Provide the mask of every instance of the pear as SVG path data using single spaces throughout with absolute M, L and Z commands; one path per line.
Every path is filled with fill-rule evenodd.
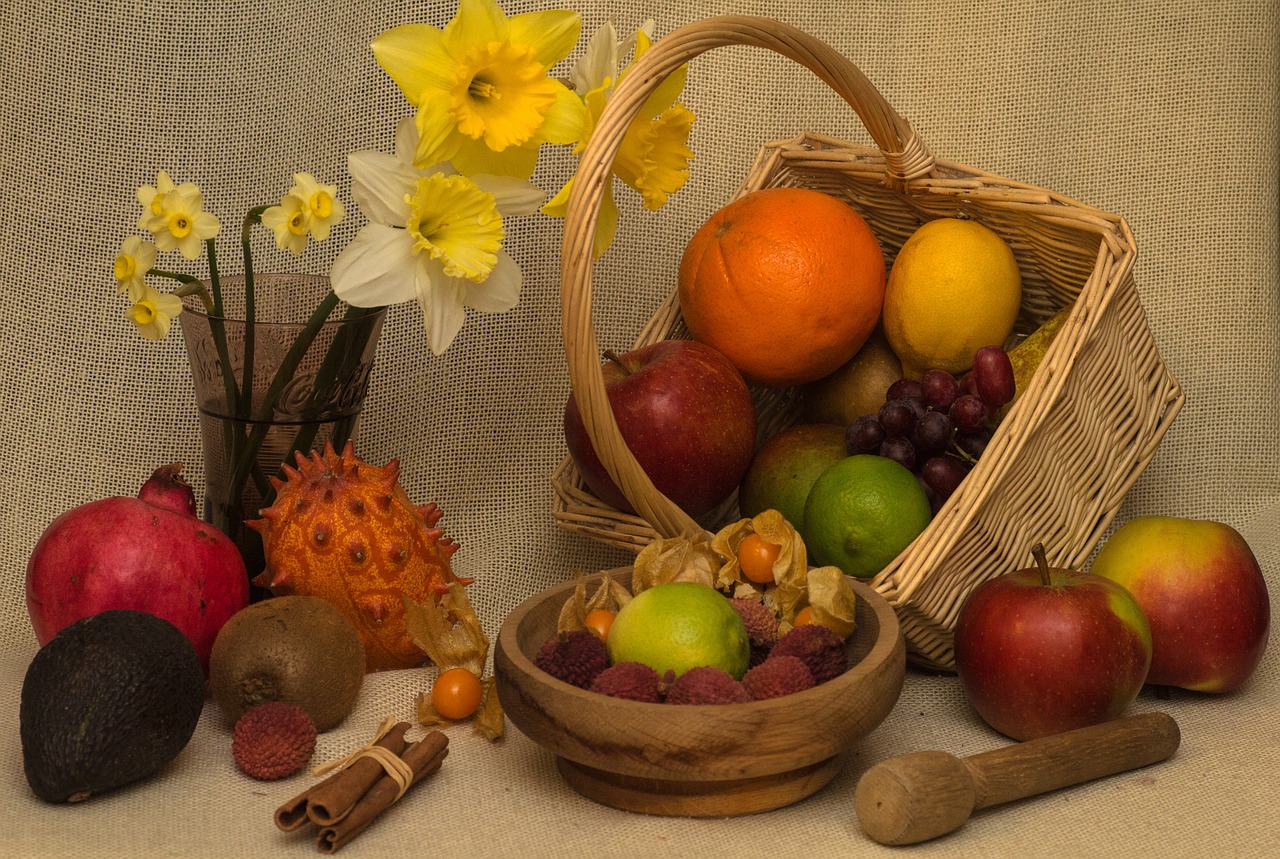
M 877 412 L 884 403 L 887 388 L 903 376 L 902 363 L 891 348 L 881 328 L 877 327 L 862 347 L 850 360 L 827 376 L 804 387 L 802 422 L 846 426 L 863 415 Z
M 1009 410 L 1026 388 L 1054 339 L 1070 314 L 1071 307 L 1069 306 L 1059 311 L 1043 323 L 1034 331 L 1009 350 L 1008 355 L 1014 371 L 1015 392 L 1014 398 L 1000 408 L 996 416 L 997 421 L 1003 419 Z

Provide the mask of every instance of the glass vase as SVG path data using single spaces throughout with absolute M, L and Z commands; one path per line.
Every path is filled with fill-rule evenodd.
M 220 278 L 221 315 L 208 314 L 200 302 L 190 296 L 179 318 L 193 377 L 205 463 L 204 520 L 225 532 L 239 547 L 251 579 L 265 568 L 260 534 L 244 524 L 273 503 L 275 494 L 270 478 L 284 479 L 282 464 L 294 465 L 297 450 L 307 454 L 331 442 L 338 451 L 354 435 L 369 381 L 386 308 L 350 308 L 333 296 L 327 276 L 287 274 L 256 274 L 248 297 L 244 277 Z M 268 593 L 254 585 L 250 597 L 261 600 Z

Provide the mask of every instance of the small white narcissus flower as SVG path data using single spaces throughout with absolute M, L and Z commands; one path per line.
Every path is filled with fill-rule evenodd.
M 167 335 L 172 318 L 180 314 L 183 308 L 181 299 L 171 294 L 163 294 L 151 287 L 144 284 L 141 288 L 141 294 L 131 307 L 126 310 L 125 316 L 136 325 L 141 336 L 150 340 L 161 340 Z
M 194 259 L 200 254 L 202 243 L 217 236 L 221 226 L 215 215 L 202 211 L 202 194 L 194 182 L 175 185 L 165 171 L 160 171 L 157 178 L 157 187 L 143 186 L 138 189 L 137 198 L 145 209 L 137 224 L 151 232 L 157 249 L 162 252 L 177 250 L 187 259 Z
M 299 256 L 304 252 L 309 236 L 320 242 L 328 237 L 331 227 L 340 222 L 345 213 L 343 205 L 336 197 L 336 185 L 321 185 L 310 173 L 295 173 L 294 178 L 295 184 L 282 198 L 279 205 L 268 208 L 262 215 L 262 224 L 272 230 L 278 247 Z
M 155 245 L 136 236 L 130 236 L 125 239 L 114 262 L 113 271 L 120 292 L 128 292 L 129 300 L 136 302 L 142 298 L 145 285 L 144 276 L 154 265 L 157 255 L 157 249 Z
M 418 136 L 413 119 L 405 119 L 397 126 L 396 155 L 367 151 L 350 154 L 349 169 L 353 179 L 352 196 L 372 222 L 361 229 L 354 240 L 338 256 L 329 274 L 335 293 L 352 306 L 372 307 L 417 300 L 423 313 L 429 345 L 434 354 L 441 354 L 451 343 L 465 321 L 465 308 L 501 314 L 517 304 L 523 279 L 519 265 L 501 248 L 505 235 L 503 216 L 534 213 L 544 197 L 542 190 L 517 178 L 490 175 L 462 176 L 444 162 L 424 169 L 412 165 Z

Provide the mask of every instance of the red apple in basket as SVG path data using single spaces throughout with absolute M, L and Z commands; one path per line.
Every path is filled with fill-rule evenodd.
M 962 686 L 975 710 L 992 727 L 1013 739 L 1026 740 L 1100 723 L 1119 717 L 1136 697 L 1145 681 L 1152 655 L 1152 638 L 1146 618 L 1131 594 L 1111 580 L 1093 574 L 1049 567 L 1042 546 L 1033 548 L 1037 566 L 990 579 L 974 589 L 961 606 L 954 633 L 954 658 Z
M 1147 682 L 1205 692 L 1228 692 L 1241 686 L 1255 670 L 1267 646 L 1270 621 L 1270 601 L 1259 563 L 1243 537 L 1229 525 L 1212 521 L 1153 516 L 1132 519 L 1116 531 L 1097 554 L 1090 571 L 1120 583 L 1132 593 L 1150 620 L 1154 656 Z
M 692 340 L 663 340 L 618 356 L 608 352 L 602 371 L 608 399 L 624 440 L 656 488 L 694 519 L 724 501 L 735 490 L 751 463 L 756 439 L 756 416 L 749 389 L 740 373 L 719 350 Z M 588 436 L 575 397 L 571 394 L 565 407 L 564 430 L 569 453 L 590 490 L 605 503 L 623 512 L 634 512 L 601 463 Z

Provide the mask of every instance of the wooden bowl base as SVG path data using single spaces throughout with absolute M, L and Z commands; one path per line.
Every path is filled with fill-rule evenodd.
M 637 777 L 604 771 L 560 757 L 556 758 L 557 766 L 563 778 L 574 790 L 593 801 L 623 810 L 653 815 L 695 817 L 731 817 L 774 810 L 808 797 L 826 785 L 839 772 L 839 755 L 788 772 L 733 780 L 705 781 L 673 780 Z

